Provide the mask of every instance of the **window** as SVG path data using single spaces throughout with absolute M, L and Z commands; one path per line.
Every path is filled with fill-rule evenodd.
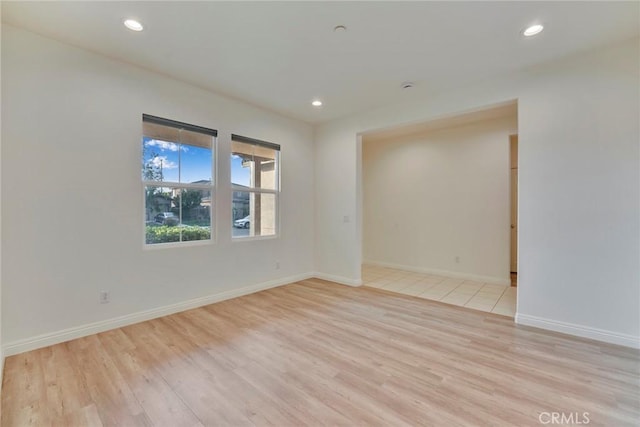
M 143 114 L 142 161 L 142 179 L 144 190 L 145 232 L 145 244 L 151 245 L 192 241 L 211 241 L 214 192 L 213 169 L 213 143 L 218 131 L 197 126 Z
M 273 236 L 277 234 L 278 214 L 279 178 L 279 163 L 280 145 L 232 134 L 231 165 L 232 197 L 232 234 L 234 238 L 266 236 Z

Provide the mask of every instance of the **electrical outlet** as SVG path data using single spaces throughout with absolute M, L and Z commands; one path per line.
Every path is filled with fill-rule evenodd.
M 99 297 L 99 301 L 101 304 L 105 304 L 110 302 L 110 295 L 108 291 L 101 291 Z
M 275 265 L 275 269 L 278 270 L 280 269 L 280 262 L 278 261 L 276 261 Z
M 460 263 L 460 258 L 461 257 L 457 256 L 455 258 L 455 263 Z

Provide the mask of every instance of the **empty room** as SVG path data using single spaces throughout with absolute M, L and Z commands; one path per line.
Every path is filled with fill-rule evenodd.
M 4 426 L 437 426 L 640 425 L 640 4 L 636 2 L 177 2 L 3 1 L 1 5 L 0 278 L 0 424 Z

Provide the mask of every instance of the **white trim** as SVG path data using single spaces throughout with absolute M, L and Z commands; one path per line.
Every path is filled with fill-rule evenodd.
M 180 189 L 184 188 L 193 189 L 210 190 L 215 187 L 211 180 L 209 184 L 202 184 L 190 183 L 184 182 L 184 183 L 169 181 L 154 181 L 142 180 L 143 186 L 175 188 Z
M 231 236 L 232 238 L 232 243 L 239 242 L 253 241 L 266 240 L 278 239 L 279 235 L 276 234 L 272 235 L 247 236 L 233 236 L 233 234 Z
M 211 238 L 210 239 L 196 240 L 175 242 L 157 243 L 153 243 L 149 244 L 145 242 L 143 250 L 154 250 L 174 248 L 179 248 L 199 246 L 203 246 L 214 245 L 215 241 Z
M 346 277 L 327 274 L 319 272 L 316 272 L 312 275 L 316 278 L 320 279 L 334 282 L 339 284 L 351 286 L 358 287 L 362 285 L 362 280 L 358 279 L 351 279 Z
M 637 349 L 640 349 L 640 337 L 574 324 L 517 313 L 515 314 L 515 323 L 521 325 L 529 326 L 595 340 Z
M 232 188 L 232 192 L 251 192 L 269 194 L 278 194 L 281 192 L 277 189 L 269 189 L 257 187 L 251 187 L 243 186 L 239 184 L 235 184 L 233 183 L 231 184 Z
M 226 300 L 307 279 L 314 277 L 313 273 L 305 273 L 230 290 L 153 309 L 88 324 L 20 340 L 5 344 L 2 348 L 4 356 L 9 356 L 71 340 L 121 327 L 195 308 Z
M 1 348 L 0 349 L 0 397 L 1 397 L 3 376 L 4 369 L 5 363 L 5 355 Z
M 511 284 L 510 278 L 503 278 L 491 276 L 484 276 L 466 273 L 420 267 L 410 266 L 398 264 L 368 260 L 364 260 L 364 264 L 374 266 L 384 267 L 398 269 L 413 272 L 429 274 L 434 274 L 447 277 L 463 279 L 492 284 L 496 284 L 506 286 L 510 286 Z

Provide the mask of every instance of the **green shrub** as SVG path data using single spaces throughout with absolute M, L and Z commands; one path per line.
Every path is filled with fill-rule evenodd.
M 186 226 L 182 228 L 182 240 L 187 241 L 206 240 L 210 239 L 210 229 L 197 226 Z
M 210 239 L 210 229 L 196 226 L 181 226 L 183 227 L 162 225 L 163 226 L 150 225 L 146 225 L 146 243 L 149 244 L 176 242 L 180 242 L 180 235 L 182 231 L 182 241 L 189 241 L 206 240 Z

